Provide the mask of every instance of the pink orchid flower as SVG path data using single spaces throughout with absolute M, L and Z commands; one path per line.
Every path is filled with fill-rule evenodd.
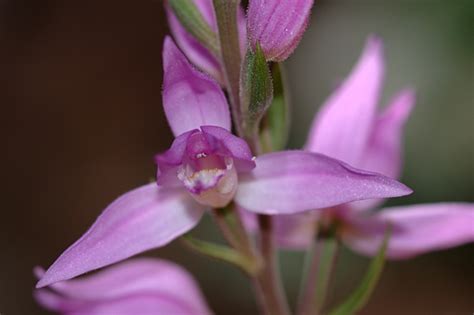
M 311 10 L 314 0 L 283 1 L 279 0 L 250 0 L 247 14 L 247 20 L 242 8 L 239 9 L 237 18 L 241 53 L 243 57 L 250 43 L 254 50 L 258 41 L 267 60 L 279 62 L 288 58 L 296 48 L 299 43 L 308 24 Z M 220 83 L 224 82 L 219 60 L 192 36 L 181 24 L 167 3 L 165 5 L 170 30 L 177 44 L 193 64 L 216 79 Z M 193 0 L 195 5 L 212 30 L 217 32 L 216 19 L 212 0 Z
M 377 113 L 376 108 L 384 75 L 384 63 L 382 41 L 370 37 L 360 59 L 350 75 L 336 91 L 331 95 L 315 118 L 305 146 L 306 151 L 323 153 L 364 169 L 380 173 L 393 178 L 399 178 L 401 169 L 401 147 L 403 126 L 414 104 L 414 93 L 410 90 L 404 90 L 398 93 L 382 113 Z M 434 250 L 452 247 L 474 241 L 474 205 L 469 203 L 443 203 L 416 205 L 385 208 L 378 212 L 369 211 L 384 201 L 379 199 L 355 202 L 313 212 L 276 218 L 277 237 L 281 246 L 294 249 L 306 249 L 312 240 L 318 222 L 320 229 L 335 227 L 337 236 L 353 249 L 363 254 L 372 255 L 376 253 L 384 236 L 387 223 L 393 228 L 387 251 L 387 257 L 394 259 L 407 258 Z
M 149 258 L 139 258 L 121 263 L 82 278 L 55 283 L 47 288 L 35 290 L 34 296 L 38 303 L 48 310 L 67 315 L 108 315 L 112 314 L 131 315 L 179 314 L 200 315 L 212 314 L 195 280 L 185 269 L 169 261 Z M 41 277 L 45 271 L 38 267 L 35 271 L 37 277 Z
M 155 158 L 158 165 L 157 182 L 140 187 L 125 194 L 109 205 L 87 232 L 62 254 L 39 281 L 38 288 L 58 281 L 65 280 L 124 259 L 141 252 L 165 245 L 196 226 L 207 209 L 225 206 L 232 201 L 254 213 L 271 214 L 297 213 L 312 209 L 330 207 L 356 200 L 402 196 L 411 193 L 410 189 L 397 181 L 375 173 L 358 170 L 347 164 L 323 155 L 306 151 L 287 151 L 272 153 L 254 159 L 246 142 L 232 134 L 228 104 L 217 82 L 192 67 L 170 38 L 166 38 L 164 45 L 164 74 L 163 101 L 165 113 L 172 130 L 176 137 L 170 149 Z

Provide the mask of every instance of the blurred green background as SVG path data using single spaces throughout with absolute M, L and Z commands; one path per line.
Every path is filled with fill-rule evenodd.
M 161 0 L 120 1 L 0 0 L 0 79 L 0 93 L 2 137 L 2 211 L 0 227 L 0 311 L 2 315 L 25 314 L 47 314 L 36 306 L 31 296 L 35 281 L 31 271 L 34 265 L 49 266 L 57 256 L 86 230 L 105 206 L 118 195 L 153 178 L 155 169 L 152 159 L 154 153 L 167 149 L 172 139 L 161 109 L 161 43 L 167 31 Z M 472 1 L 404 0 L 319 0 L 315 5 L 310 26 L 295 54 L 286 62 L 294 107 L 290 146 L 296 148 L 302 144 L 314 113 L 334 88 L 348 73 L 356 61 L 369 34 L 378 34 L 384 39 L 388 66 L 382 104 L 399 89 L 408 86 L 417 88 L 417 104 L 406 130 L 404 182 L 415 190 L 415 194 L 407 198 L 392 200 L 391 205 L 443 201 L 473 201 L 474 189 L 473 70 L 474 6 Z M 455 249 L 430 254 L 408 261 L 389 263 L 373 298 L 362 314 L 471 314 L 474 310 L 474 252 L 472 244 Z M 233 268 L 188 252 L 179 243 L 146 254 L 169 258 L 186 266 L 198 279 L 212 308 L 219 314 L 255 314 L 255 307 L 247 279 Z M 355 286 L 368 262 L 365 258 L 343 251 L 338 267 L 336 289 L 341 295 L 331 294 L 333 303 Z M 294 303 L 303 257 L 297 253 L 283 253 L 281 265 L 289 294 Z M 210 219 L 206 219 L 196 232 L 199 236 L 212 239 L 218 237 Z

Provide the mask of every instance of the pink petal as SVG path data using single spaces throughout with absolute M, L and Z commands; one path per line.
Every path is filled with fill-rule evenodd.
M 228 104 L 224 94 L 219 85 L 211 78 L 195 69 L 187 60 L 185 56 L 178 49 L 170 37 L 166 37 L 164 43 L 163 54 L 164 72 L 163 95 L 163 104 L 166 116 L 174 135 L 178 136 L 190 130 L 197 129 L 203 125 L 210 125 L 219 126 L 230 131 L 231 125 Z
M 219 82 L 224 82 L 223 75 L 221 71 L 221 67 L 219 62 L 206 47 L 202 45 L 190 34 L 186 30 L 181 24 L 177 18 L 173 13 L 171 8 L 165 2 L 165 8 L 168 20 L 168 24 L 171 32 L 177 44 L 195 66 L 207 73 L 217 80 Z M 215 19 L 212 1 L 208 0 L 196 1 L 195 2 L 206 21 L 215 28 Z
M 377 119 L 365 152 L 358 167 L 382 174 L 392 178 L 400 178 L 402 162 L 402 151 L 403 129 L 406 121 L 414 105 L 415 97 L 413 90 L 404 90 L 397 94 L 388 107 Z M 365 200 L 351 204 L 352 208 L 360 210 L 370 209 L 380 204 L 383 200 L 372 199 L 374 200 Z
M 253 212 L 251 212 L 237 205 L 236 208 L 244 226 L 247 232 L 251 233 L 255 233 L 256 230 L 257 232 L 258 226 L 258 220 L 257 215 Z
M 315 236 L 317 223 L 316 219 L 316 215 L 314 211 L 307 211 L 307 212 L 289 215 L 281 215 L 273 217 L 275 227 L 276 239 L 279 246 L 283 248 L 297 250 L 306 249 L 310 246 L 312 241 Z
M 370 137 L 366 151 L 361 160 L 361 167 L 370 171 L 377 172 L 392 178 L 399 178 L 402 162 L 401 153 L 401 149 L 404 125 L 414 105 L 415 97 L 413 90 L 404 90 L 396 95 L 382 115 L 379 116 L 376 121 Z
M 210 75 L 222 84 L 224 80 L 219 61 L 202 45 L 190 34 L 186 30 L 181 24 L 167 4 L 165 2 L 165 7 L 169 26 L 175 40 L 178 45 L 190 61 L 197 67 Z M 212 0 L 194 0 L 195 5 L 196 5 L 203 17 L 212 29 L 217 33 L 217 28 L 215 15 Z M 241 54 L 244 55 L 247 48 L 246 20 L 242 7 L 238 12 L 238 25 L 240 41 Z
M 353 228 L 344 234 L 344 239 L 350 247 L 359 252 L 369 255 L 374 255 L 377 251 L 383 238 L 384 230 L 386 222 L 391 222 L 393 230 L 387 251 L 388 257 L 392 259 L 404 259 L 432 251 L 450 248 L 474 241 L 474 203 L 439 203 L 437 204 L 426 204 L 388 208 L 370 218 L 356 218 L 351 223 Z
M 219 127 L 213 126 L 202 126 L 201 129 L 204 133 L 210 135 L 219 141 L 228 153 L 233 159 L 239 172 L 247 172 L 255 168 L 255 164 L 252 153 L 246 141 L 236 136 L 224 129 Z
M 402 184 L 394 180 L 378 174 L 355 169 L 344 163 L 320 154 L 303 151 L 284 151 L 262 155 L 256 159 L 257 166 L 252 172 L 240 175 L 239 186 L 235 199 L 240 206 L 254 212 L 268 214 L 291 214 L 313 209 L 325 208 L 353 201 L 374 198 L 403 196 L 408 194 L 412 191 Z
M 279 247 L 291 250 L 302 250 L 307 249 L 314 237 L 317 223 L 316 222 L 316 214 L 313 210 L 301 213 L 288 215 L 281 215 L 273 216 L 272 218 L 274 226 L 274 233 L 276 241 Z M 257 214 L 239 207 L 238 211 L 240 216 L 247 231 L 252 234 L 255 234 L 258 229 L 258 225 Z
M 106 301 L 77 301 L 46 290 L 41 288 L 38 292 L 34 292 L 35 299 L 46 309 L 68 315 L 108 315 L 112 314 L 129 315 L 133 315 L 137 314 L 144 315 L 167 314 L 191 314 L 195 315 L 212 314 L 211 312 L 203 313 L 202 310 L 197 311 L 191 308 L 194 305 L 189 305 L 184 301 L 177 300 L 163 292 L 159 293 L 142 294 L 134 296 L 126 296 Z
M 182 165 L 186 150 L 189 139 L 192 135 L 198 132 L 198 130 L 191 130 L 180 135 L 175 138 L 170 148 L 166 152 L 155 155 L 155 162 L 157 165 L 157 184 L 161 186 L 174 187 L 182 187 L 182 182 L 177 178 L 178 167 Z
M 84 273 L 119 261 L 152 248 L 163 246 L 192 228 L 198 223 L 204 211 L 203 207 L 194 202 L 184 189 L 168 188 L 161 188 L 153 183 L 141 187 L 124 194 L 107 207 L 88 231 L 76 242 L 63 253 L 47 271 L 37 285 L 38 288 L 63 280 L 69 279 Z
M 51 287 L 52 292 L 45 288 L 34 292 L 39 303 L 51 310 L 57 311 L 66 310 L 91 314 L 152 314 L 163 314 L 164 310 L 182 313 L 193 314 L 207 314 L 211 313 L 201 293 L 197 284 L 189 273 L 181 267 L 173 263 L 164 260 L 147 258 L 139 258 L 118 264 L 91 275 L 82 278 L 55 283 Z
M 367 42 L 363 54 L 349 76 L 343 83 L 328 99 L 313 122 L 305 148 L 310 151 L 325 154 L 343 161 L 357 167 L 361 167 L 361 159 L 364 153 L 371 134 L 375 118 L 376 106 L 378 101 L 384 73 L 384 64 L 381 40 L 372 37 Z
M 251 44 L 254 49 L 258 41 L 267 60 L 275 61 L 279 62 L 285 60 L 294 50 L 298 44 L 307 26 L 311 9 L 313 5 L 314 0 L 295 0 L 291 1 L 271 0 L 253 0 L 249 2 L 248 15 L 248 32 Z

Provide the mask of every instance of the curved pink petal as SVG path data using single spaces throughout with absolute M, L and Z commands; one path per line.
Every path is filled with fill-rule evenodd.
M 279 62 L 285 60 L 294 50 L 298 44 L 305 30 L 309 20 L 309 17 L 314 0 L 295 0 L 291 1 L 273 0 L 253 0 L 249 2 L 248 15 L 248 31 L 249 37 L 252 47 L 256 47 L 257 42 L 259 43 L 267 60 L 275 61 Z
M 401 169 L 402 159 L 401 155 L 402 153 L 403 128 L 407 119 L 410 114 L 415 102 L 415 96 L 414 91 L 406 89 L 396 95 L 387 108 L 376 120 L 365 152 L 361 160 L 360 164 L 362 168 L 394 178 L 399 178 Z
M 256 167 L 251 173 L 241 174 L 239 181 L 239 186 L 235 199 L 238 204 L 249 211 L 266 214 L 291 214 L 313 209 L 325 208 L 353 201 L 374 198 L 380 198 L 402 196 L 411 193 L 410 189 L 395 180 L 378 174 L 355 169 L 342 162 L 320 154 L 303 151 L 284 151 L 262 155 L 256 159 Z
M 343 236 L 345 242 L 353 249 L 364 254 L 374 255 L 377 251 L 383 238 L 386 222 L 390 222 L 392 226 L 392 232 L 387 251 L 387 256 L 392 259 L 403 259 L 432 251 L 450 248 L 474 241 L 474 204 L 466 203 L 440 203 L 436 204 L 426 204 L 396 207 L 388 208 L 368 218 L 354 218 L 351 223 L 352 227 Z
M 129 315 L 135 315 L 178 314 L 201 315 L 212 314 L 212 312 L 204 313 L 195 312 L 185 304 L 175 300 L 171 297 L 167 297 L 166 293 L 160 294 L 154 294 L 122 297 L 117 299 L 113 299 L 104 304 L 99 301 L 93 301 L 89 302 L 81 301 L 75 301 L 68 298 L 62 297 L 57 294 L 47 291 L 34 292 L 35 299 L 45 308 L 51 311 L 58 312 L 64 315 L 108 315 L 112 314 Z
M 391 102 L 386 110 L 377 118 L 365 152 L 358 167 L 382 174 L 389 177 L 398 179 L 400 177 L 402 162 L 402 153 L 403 131 L 406 121 L 411 112 L 415 102 L 415 96 L 414 91 L 408 89 L 399 92 Z M 384 200 L 373 199 L 361 201 L 351 204 L 352 208 L 360 210 L 372 209 Z
M 223 92 L 218 84 L 212 79 L 205 74 L 197 70 L 188 62 L 186 58 L 178 49 L 170 37 L 166 37 L 164 42 L 163 55 L 164 80 L 163 85 L 163 104 L 165 113 L 169 124 L 175 136 L 178 136 L 190 130 L 197 129 L 203 125 L 210 125 L 219 126 L 228 130 L 231 128 L 230 115 L 227 101 Z
M 364 51 L 357 64 L 349 76 L 337 90 L 327 100 L 313 122 L 305 148 L 310 151 L 325 154 L 334 158 L 339 159 L 356 167 L 361 167 L 361 159 L 365 153 L 366 147 L 373 129 L 377 104 L 384 75 L 384 64 L 381 40 L 373 37 L 367 41 Z
M 197 204 L 184 189 L 168 188 L 161 188 L 154 183 L 141 187 L 124 194 L 107 207 L 88 231 L 62 254 L 47 271 L 37 285 L 38 288 L 63 280 L 69 279 L 84 273 L 119 261 L 144 251 L 165 245 L 194 227 L 199 221 L 204 211 L 203 207 Z
M 165 3 L 165 8 L 170 30 L 177 44 L 195 66 L 207 73 L 217 80 L 219 82 L 224 82 L 220 64 L 216 57 L 211 54 L 207 48 L 202 45 L 190 34 L 186 30 L 181 24 L 177 18 L 173 13 L 171 8 Z M 207 0 L 205 1 L 195 1 L 201 10 L 200 11 L 207 22 L 212 21 L 215 30 L 215 19 L 212 5 L 212 1 Z
M 182 187 L 182 182 L 177 178 L 178 168 L 183 164 L 183 157 L 185 154 L 188 142 L 191 136 L 199 131 L 196 129 L 184 133 L 176 137 L 173 142 L 170 148 L 166 151 L 162 153 L 155 155 L 155 162 L 157 165 L 157 172 L 156 181 L 159 186 L 176 187 Z
M 40 304 L 51 310 L 58 311 L 65 311 L 88 314 L 149 314 L 163 314 L 164 310 L 190 314 L 207 314 L 211 313 L 196 282 L 186 270 L 176 264 L 164 260 L 147 258 L 139 258 L 124 262 L 105 269 L 95 274 L 81 278 L 55 283 L 50 287 L 51 291 L 45 288 L 36 291 L 35 296 Z
M 234 135 L 228 131 L 222 128 L 215 126 L 202 126 L 201 129 L 204 133 L 210 135 L 219 140 L 228 152 L 233 159 L 239 172 L 247 172 L 251 170 L 255 167 L 254 157 L 246 141 Z
M 165 2 L 165 8 L 171 32 L 177 44 L 192 63 L 197 67 L 210 75 L 223 85 L 224 80 L 220 64 L 217 58 L 214 56 L 190 34 L 186 30 L 181 24 L 167 4 Z M 212 0 L 193 0 L 205 20 L 214 31 L 217 32 L 217 25 Z M 238 10 L 238 24 L 241 52 L 242 56 L 246 53 L 247 46 L 246 21 L 243 9 Z

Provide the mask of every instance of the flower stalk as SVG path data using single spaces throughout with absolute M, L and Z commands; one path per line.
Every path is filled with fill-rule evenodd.
M 235 209 L 235 205 L 232 204 L 222 209 L 215 209 L 213 212 L 216 224 L 217 224 L 226 240 L 232 246 L 237 250 L 241 252 L 243 256 L 249 257 L 254 260 L 256 265 L 261 265 L 262 263 L 261 258 L 257 252 L 253 243 L 244 227 L 240 217 Z
M 282 285 L 278 267 L 278 263 L 272 225 L 271 216 L 265 215 L 259 216 L 260 237 L 259 248 L 259 252 L 257 252 L 248 234 L 243 225 L 240 217 L 236 212 L 232 205 L 223 209 L 218 209 L 214 210 L 214 217 L 218 226 L 227 242 L 232 246 L 240 253 L 240 257 L 246 257 L 247 261 L 251 261 L 250 268 L 246 267 L 237 260 L 235 264 L 243 269 L 251 277 L 259 306 L 261 310 L 262 314 L 275 315 L 290 315 L 288 303 Z
M 306 267 L 303 276 L 301 289 L 298 304 L 297 315 L 318 315 L 323 307 L 329 288 L 337 260 L 339 245 L 338 241 L 334 239 L 327 239 L 317 236 L 306 253 Z
M 226 87 L 229 95 L 232 114 L 237 135 L 242 136 L 243 132 L 242 127 L 242 113 L 239 92 L 239 88 L 241 65 L 241 61 L 239 37 L 237 22 L 237 12 L 240 0 L 213 0 L 217 23 L 222 65 L 224 70 L 224 75 Z
M 181 239 L 184 245 L 200 254 L 216 259 L 220 261 L 226 262 L 238 267 L 248 274 L 251 275 L 257 274 L 260 268 L 259 264 L 259 260 L 254 258 L 253 256 L 247 256 L 243 254 L 243 253 L 225 246 L 212 243 L 196 239 L 189 235 L 184 235 Z
M 261 272 L 254 279 L 254 287 L 257 294 L 260 298 L 260 307 L 263 314 L 272 315 L 289 315 L 290 311 L 283 287 L 282 286 L 278 263 L 276 248 L 274 239 L 272 219 L 271 216 L 265 215 L 258 215 L 258 221 L 260 229 L 260 250 L 265 263 L 264 267 Z
M 246 63 L 242 65 L 238 38 L 237 11 L 240 1 L 236 0 L 227 1 L 223 0 L 213 0 L 216 16 L 221 49 L 222 65 L 224 69 L 227 88 L 229 95 L 235 129 L 247 142 L 253 153 L 258 155 L 261 150 L 259 134 L 256 129 L 261 118 L 270 105 L 273 93 L 271 79 L 267 64 L 264 59 L 259 63 L 252 60 L 257 60 L 260 52 L 257 48 L 256 57 L 251 58 L 251 63 L 246 57 Z M 252 278 L 262 313 L 270 315 L 285 315 L 290 314 L 287 300 L 281 283 L 272 228 L 271 216 L 259 215 L 260 241 L 260 256 L 264 263 L 259 273 Z M 247 93 L 241 89 L 246 83 L 257 85 L 263 84 L 260 93 Z M 243 235 L 243 244 L 247 243 L 243 250 L 248 250 L 248 236 L 242 224 L 238 224 L 237 235 Z M 225 227 L 221 224 L 224 235 L 229 234 Z M 230 235 L 228 238 L 230 242 L 235 242 Z M 253 86 L 247 86 L 246 91 Z M 258 101 L 252 103 L 252 98 Z M 249 78 L 256 78 L 254 82 Z M 247 118 L 252 119 L 250 124 Z M 261 96 L 256 98 L 254 94 Z M 256 104 L 260 108 L 254 108 Z M 249 115 L 250 111 L 255 115 Z

